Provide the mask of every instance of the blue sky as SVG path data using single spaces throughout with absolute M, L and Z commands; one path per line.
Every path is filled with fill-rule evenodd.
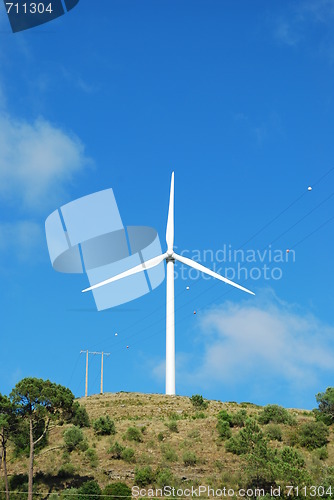
M 80 349 L 103 350 L 112 354 L 105 362 L 105 391 L 164 392 L 165 322 L 165 284 L 146 296 L 112 310 L 97 313 L 92 296 L 80 294 L 88 282 L 86 277 L 56 273 L 50 263 L 44 233 L 44 220 L 54 209 L 77 198 L 112 186 L 124 224 L 156 227 L 164 249 L 171 170 L 175 171 L 175 242 L 177 249 L 224 273 L 237 272 L 241 263 L 248 275 L 266 264 L 268 275 L 258 270 L 244 283 L 257 293 L 254 298 L 223 284 L 180 272 L 176 284 L 176 309 L 177 393 L 183 395 L 199 394 L 224 401 L 251 401 L 259 404 L 276 403 L 291 407 L 311 408 L 316 405 L 314 395 L 333 385 L 334 366 L 333 271 L 333 220 L 326 223 L 334 214 L 333 184 L 334 70 L 334 4 L 333 0 L 280 1 L 160 0 L 101 0 L 97 3 L 81 0 L 77 7 L 59 19 L 26 32 L 12 34 L 4 7 L 0 4 L 0 216 L 1 339 L 0 392 L 7 393 L 24 376 L 45 377 L 70 387 L 77 396 L 83 395 L 85 361 Z M 90 356 L 89 393 L 99 392 L 99 358 Z M 232 262 L 219 262 L 225 249 L 243 249 Z M 240 262 L 253 254 L 253 262 Z

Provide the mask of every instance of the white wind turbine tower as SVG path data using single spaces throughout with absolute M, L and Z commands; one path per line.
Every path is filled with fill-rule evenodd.
M 154 267 L 158 265 L 165 260 L 167 265 L 166 294 L 166 395 L 175 395 L 175 322 L 174 299 L 174 268 L 175 260 L 185 264 L 250 294 L 255 295 L 253 292 L 207 268 L 193 260 L 177 254 L 174 251 L 174 171 L 171 178 L 171 182 L 169 206 L 166 234 L 167 252 L 151 259 L 115 276 L 103 281 L 83 290 L 85 292 L 92 290 L 121 279 Z

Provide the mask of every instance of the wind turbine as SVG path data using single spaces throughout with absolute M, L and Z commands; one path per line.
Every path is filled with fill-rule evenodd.
M 157 256 L 128 270 L 87 288 L 81 292 L 87 292 L 137 273 L 145 271 L 158 265 L 165 260 L 167 265 L 166 292 L 166 395 L 175 395 L 175 322 L 174 299 L 174 265 L 176 260 L 224 282 L 250 294 L 255 295 L 253 292 L 207 268 L 193 260 L 177 254 L 174 251 L 174 172 L 172 172 L 169 205 L 166 235 L 167 251 L 161 255 Z

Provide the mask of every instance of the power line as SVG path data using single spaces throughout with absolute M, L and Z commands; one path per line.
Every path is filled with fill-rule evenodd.
M 238 248 L 240 249 L 257 236 L 273 223 L 277 220 L 308 193 L 310 189 L 306 190 L 257 231 Z M 334 195 L 334 192 L 331 195 L 321 202 L 319 204 L 306 214 L 294 224 L 272 241 L 272 243 L 276 241 L 294 227 L 307 217 L 318 208 Z M 175 308 L 178 310 L 190 304 L 191 301 L 206 293 L 211 289 L 219 284 L 215 283 L 195 296 L 192 294 L 191 300 L 180 306 Z M 126 338 L 130 339 L 142 332 L 145 331 L 161 321 L 161 315 L 159 315 L 159 319 L 139 330 L 137 330 L 131 335 Z M 321 177 L 311 184 L 311 186 L 315 187 L 334 170 L 334 166 L 321 176 Z M 159 306 L 139 320 L 139 321 L 143 321 L 165 307 L 162 305 Z M 331 218 L 314 231 L 298 242 L 297 244 L 299 244 L 331 221 Z M 138 321 L 137 321 L 131 325 L 129 325 L 120 331 L 120 333 L 124 333 L 124 332 L 132 329 L 138 325 Z M 225 296 L 233 290 L 226 290 L 220 297 Z M 113 349 L 113 352 L 124 349 L 120 347 Z M 198 281 L 192 285 L 192 288 L 199 285 Z M 106 340 L 110 338 L 109 336 L 101 340 Z M 268 247 L 271 244 L 264 246 L 264 249 Z M 178 296 L 183 292 L 180 292 L 176 295 Z M 146 338 L 151 338 L 154 334 Z M 243 283 L 248 280 L 244 280 Z
M 334 192 L 333 192 L 324 200 L 322 201 L 306 214 L 302 217 L 295 223 L 273 240 L 272 240 L 271 244 L 272 244 L 277 241 L 284 235 L 299 224 L 301 222 L 305 219 L 316 210 L 331 198 L 334 196 Z
M 334 216 L 332 217 L 323 223 L 314 230 L 308 234 L 292 246 L 291 248 L 295 248 L 295 247 L 303 242 L 311 236 L 317 232 L 333 220 L 334 220 Z
M 255 238 L 258 235 L 262 232 L 274 222 L 282 215 L 286 212 L 308 193 L 309 190 L 305 191 L 300 195 L 285 208 L 281 211 L 267 223 L 263 226 L 247 240 L 238 248 L 240 249 Z M 334 170 L 334 167 L 330 169 L 311 185 L 314 187 L 319 184 L 322 180 Z
M 73 369 L 69 380 L 68 385 L 69 386 L 71 382 L 76 369 L 80 358 L 80 354 L 79 354 L 73 367 Z

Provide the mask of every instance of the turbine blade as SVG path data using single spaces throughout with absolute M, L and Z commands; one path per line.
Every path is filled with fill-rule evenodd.
M 181 256 L 177 254 L 173 253 L 173 257 L 180 262 L 196 269 L 211 276 L 224 282 L 237 288 L 250 294 L 255 295 L 253 292 L 230 280 L 211 270 L 191 259 Z
M 160 264 L 167 256 L 167 254 L 163 254 L 153 258 L 130 269 L 108 279 L 82 290 L 84 292 L 90 291 L 116 281 L 143 271 L 147 270 Z
M 167 224 L 166 233 L 166 239 L 167 247 L 168 251 L 173 251 L 174 241 L 174 172 L 172 172 L 171 181 L 170 194 L 169 207 Z

